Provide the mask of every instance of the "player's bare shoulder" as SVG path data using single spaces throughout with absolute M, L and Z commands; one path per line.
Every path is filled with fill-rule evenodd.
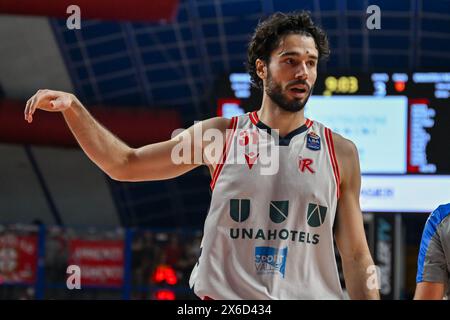
M 354 170 L 360 171 L 358 151 L 356 145 L 350 140 L 345 138 L 338 133 L 332 132 L 332 136 L 334 144 L 335 150 L 336 155 L 341 176 L 346 176 L 349 171 Z
M 215 117 L 204 120 L 200 122 L 201 126 L 202 134 L 202 144 L 204 148 L 212 142 L 217 142 L 217 136 L 221 136 L 220 140 L 224 140 L 226 136 L 226 131 L 229 127 L 231 123 L 231 119 L 220 117 Z
M 332 136 L 335 148 L 335 152 L 341 154 L 341 153 L 344 155 L 353 156 L 357 155 L 357 149 L 355 144 L 350 140 L 345 138 L 339 134 L 335 132 L 332 132 Z
M 220 117 L 214 117 L 201 122 L 202 138 L 202 146 L 203 158 L 204 162 L 209 168 L 212 174 L 214 170 L 220 159 L 226 138 L 227 134 L 227 129 L 229 129 L 231 123 L 231 119 Z
M 225 133 L 227 128 L 229 128 L 231 121 L 232 120 L 227 118 L 221 117 L 215 117 L 202 121 L 203 127 L 203 129 L 207 130 L 208 129 L 216 129 L 222 132 L 223 133 Z
M 172 147 L 177 146 L 177 149 L 185 149 L 190 151 L 191 160 L 197 163 L 201 160 L 195 159 L 195 155 L 203 155 L 203 164 L 208 164 L 215 163 L 215 160 L 209 155 L 205 155 L 205 149 L 209 148 L 209 149 L 213 148 L 216 152 L 214 153 L 221 153 L 218 151 L 222 151 L 227 129 L 231 122 L 230 119 L 219 117 L 217 117 L 195 122 L 192 126 L 185 130 L 183 130 L 177 134 L 171 139 Z

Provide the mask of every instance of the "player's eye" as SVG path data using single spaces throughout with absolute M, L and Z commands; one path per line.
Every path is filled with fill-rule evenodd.
M 285 62 L 285 63 L 289 64 L 293 64 L 294 63 L 294 59 L 288 58 L 290 59 L 286 59 Z

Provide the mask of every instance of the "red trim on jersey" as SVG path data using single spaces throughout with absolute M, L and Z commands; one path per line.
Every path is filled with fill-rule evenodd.
M 259 118 L 257 112 L 258 111 L 253 111 L 255 112 L 251 112 L 249 115 L 249 117 L 251 121 L 254 125 L 257 125 L 258 121 L 259 123 Z
M 313 125 L 313 121 L 311 121 L 311 120 L 307 118 L 306 121 L 306 123 L 305 123 L 307 127 L 308 128 L 309 128 Z
M 230 133 L 226 136 L 226 141 L 223 147 L 223 152 L 221 158 L 214 171 L 210 185 L 210 186 L 213 191 L 216 182 L 219 176 L 227 157 L 232 138 L 236 129 L 237 123 L 237 117 L 233 117 L 230 122 L 230 124 L 227 130 L 230 129 L 233 131 L 226 133 Z
M 327 128 L 325 128 L 325 135 L 327 143 L 327 149 L 331 160 L 333 171 L 335 178 L 337 186 L 337 197 L 339 200 L 340 194 L 340 176 L 339 169 L 337 161 L 337 156 L 336 158 L 333 140 L 331 130 Z
M 251 122 L 256 125 L 255 119 L 253 117 L 253 112 L 251 112 L 250 114 L 249 112 L 249 117 Z

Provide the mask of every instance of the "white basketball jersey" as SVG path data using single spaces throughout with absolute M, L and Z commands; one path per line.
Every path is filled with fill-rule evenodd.
M 260 121 L 255 111 L 232 119 L 223 157 L 225 162 L 216 166 L 211 183 L 212 193 L 211 206 L 205 222 L 201 255 L 191 274 L 190 284 L 199 298 L 223 299 L 343 299 L 333 244 L 333 226 L 339 194 L 339 172 L 335 155 L 331 131 L 320 123 L 307 120 L 305 124 L 283 138 Z

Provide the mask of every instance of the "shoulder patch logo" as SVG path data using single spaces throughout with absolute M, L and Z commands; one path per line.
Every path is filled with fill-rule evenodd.
M 326 216 L 327 211 L 327 207 L 316 204 L 309 203 L 307 213 L 307 221 L 309 226 L 314 227 L 318 227 L 324 223 Z
M 243 222 L 248 219 L 250 212 L 250 200 L 248 199 L 230 199 L 230 216 L 234 221 L 239 222 Z
M 321 149 L 321 145 L 320 138 L 316 133 L 312 132 L 311 132 L 307 134 L 307 148 L 314 151 L 317 151 Z
M 270 216 L 271 220 L 275 223 L 280 223 L 284 221 L 285 221 L 288 216 L 289 206 L 289 201 L 271 201 L 270 204 Z

